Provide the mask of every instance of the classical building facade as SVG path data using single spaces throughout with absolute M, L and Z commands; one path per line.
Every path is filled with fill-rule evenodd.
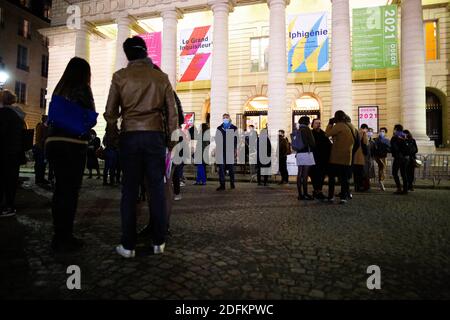
M 355 122 L 362 116 L 360 107 L 375 107 L 376 127 L 388 127 L 391 132 L 395 123 L 401 123 L 412 132 L 424 151 L 450 146 L 450 116 L 448 112 L 450 84 L 448 65 L 450 18 L 448 1 L 405 0 L 401 1 L 305 0 L 109 0 L 74 1 L 55 0 L 52 9 L 52 26 L 41 31 L 50 41 L 48 100 L 69 59 L 74 56 L 84 57 L 92 64 L 92 88 L 99 113 L 103 112 L 113 72 L 126 65 L 127 61 L 122 51 L 122 43 L 129 35 L 161 31 L 161 66 L 178 92 L 186 112 L 194 115 L 196 124 L 209 120 L 213 127 L 219 125 L 223 113 L 228 112 L 238 126 L 244 129 L 251 123 L 260 128 L 268 123 L 269 128 L 291 130 L 294 122 L 303 114 L 328 120 L 337 109 L 344 109 Z M 356 8 L 386 5 L 395 5 L 399 32 L 394 36 L 398 41 L 398 64 L 392 67 L 356 69 L 352 65 L 352 10 Z M 290 15 L 325 12 L 331 46 L 327 47 L 329 59 L 323 70 L 288 72 L 288 54 L 291 39 L 287 32 Z M 187 50 L 180 45 L 181 31 L 211 25 L 212 50 L 209 76 L 187 81 L 182 75 L 185 70 L 185 60 L 179 59 Z M 96 129 L 102 136 L 105 124 L 101 116 Z M 73 24 L 78 21 L 80 26 L 72 29 Z
M 0 68 L 6 71 L 10 76 L 4 88 L 14 92 L 18 95 L 19 104 L 26 113 L 26 123 L 29 128 L 34 128 L 41 119 L 41 115 L 45 113 L 46 103 L 45 99 L 46 95 L 48 63 L 48 40 L 37 30 L 50 27 L 49 13 L 50 7 L 50 1 L 43 1 L 38 5 L 32 1 L 18 0 L 0 0 Z

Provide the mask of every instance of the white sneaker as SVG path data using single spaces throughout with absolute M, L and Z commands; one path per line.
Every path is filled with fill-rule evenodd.
M 160 245 L 155 245 L 153 246 L 154 254 L 157 255 L 155 254 L 160 254 L 164 253 L 165 245 L 165 243 L 164 243 Z
M 123 247 L 123 245 L 120 245 L 116 247 L 116 252 L 120 255 L 125 258 L 134 258 L 135 256 L 135 250 L 128 250 Z
M 385 191 L 386 190 L 384 185 L 383 182 L 380 181 L 379 183 L 380 189 L 381 191 Z
M 177 201 L 181 200 L 182 198 L 181 194 L 176 195 L 174 196 L 174 200 Z
M 180 187 L 185 187 L 186 186 L 185 182 L 180 182 Z

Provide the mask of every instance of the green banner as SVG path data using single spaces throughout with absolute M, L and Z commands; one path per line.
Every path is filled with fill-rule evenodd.
M 385 68 L 398 67 L 398 14 L 396 5 L 353 9 L 352 14 L 352 54 L 353 70 L 359 70 Z

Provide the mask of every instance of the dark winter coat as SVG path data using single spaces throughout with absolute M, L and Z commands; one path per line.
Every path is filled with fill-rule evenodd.
M 229 129 L 226 130 L 223 125 L 222 123 L 217 129 L 216 136 L 216 163 L 218 164 L 234 164 L 234 160 L 230 163 L 230 161 L 227 161 L 227 158 L 234 159 L 235 154 L 236 154 L 238 141 L 237 137 L 234 137 L 234 146 L 229 151 L 233 150 L 233 155 L 227 156 L 227 148 L 226 133 L 227 131 L 236 133 L 235 132 L 237 131 L 237 127 L 232 124 L 231 124 Z M 220 135 L 222 139 L 218 139 L 218 135 Z M 219 145 L 221 143 L 222 147 Z
M 321 166 L 325 166 L 328 165 L 329 160 L 331 152 L 332 144 L 330 140 L 324 131 L 320 129 L 319 131 L 313 130 L 312 129 L 312 134 L 314 138 L 315 142 L 315 146 L 313 149 L 314 158 L 317 165 Z
M 11 109 L 7 107 L 2 107 L 0 110 L 0 157 L 12 157 L 20 160 L 23 156 L 24 152 L 23 134 L 25 126 L 25 122 L 16 112 Z

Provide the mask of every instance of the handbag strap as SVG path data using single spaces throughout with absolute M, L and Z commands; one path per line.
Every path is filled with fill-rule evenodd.
M 357 140 L 356 141 L 356 137 L 354 131 L 348 124 L 349 123 L 345 123 L 348 128 L 350 129 L 354 142 L 355 144 Z

